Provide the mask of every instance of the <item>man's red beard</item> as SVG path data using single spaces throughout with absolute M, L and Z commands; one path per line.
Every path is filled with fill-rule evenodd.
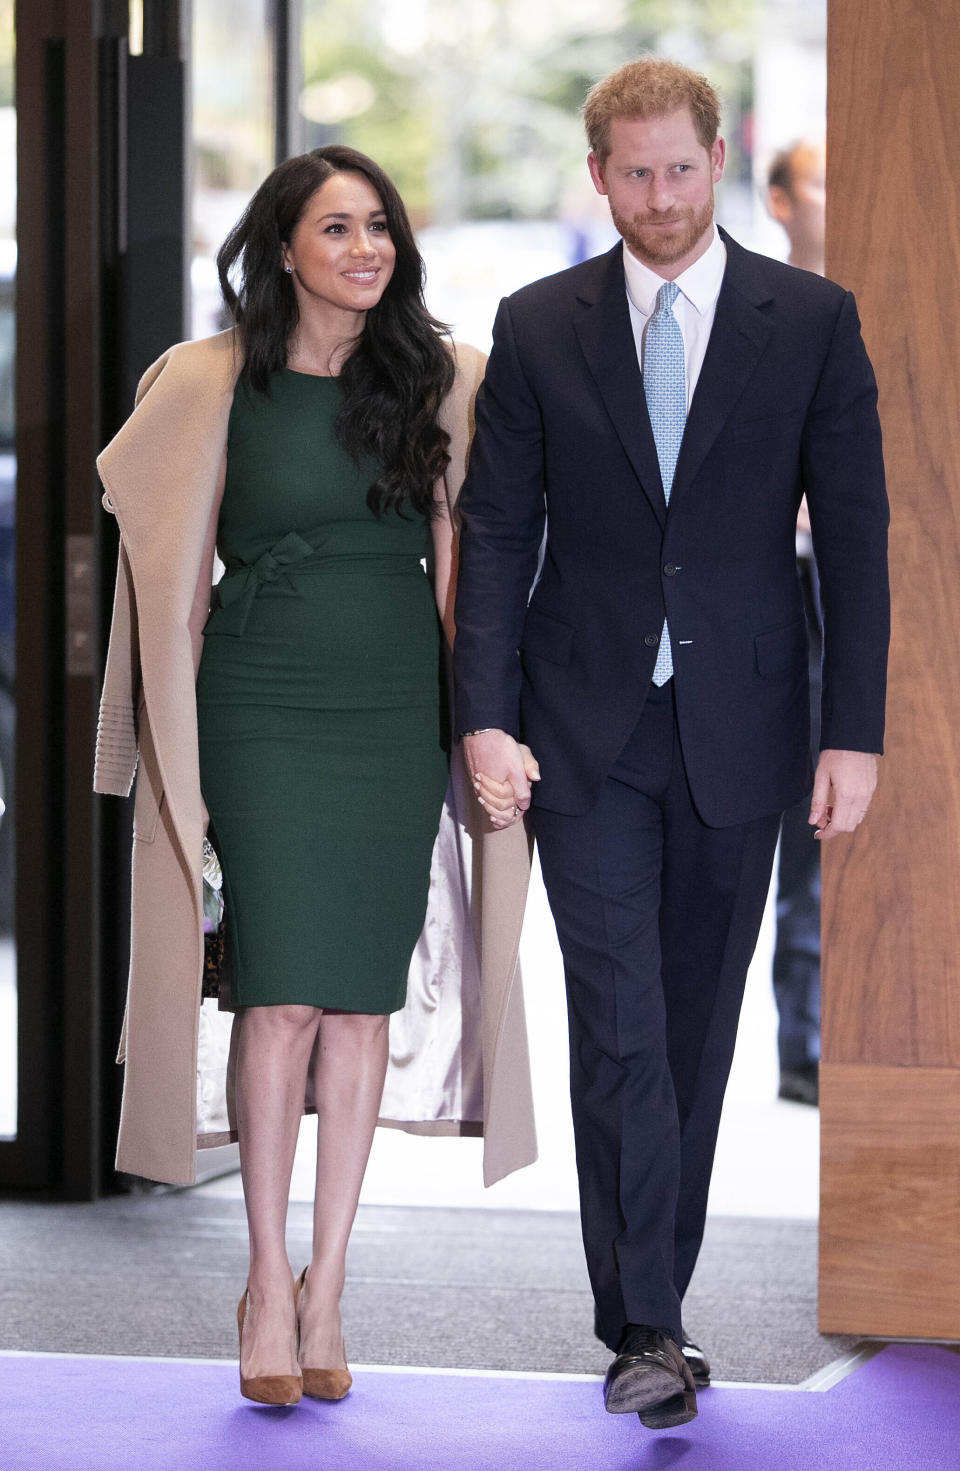
M 610 201 L 611 214 L 616 228 L 634 254 L 649 265 L 672 265 L 689 253 L 712 224 L 714 203 L 712 195 L 700 209 L 676 210 L 668 214 L 625 217 L 618 212 Z M 658 221 L 676 222 L 678 227 L 672 231 L 658 227 Z

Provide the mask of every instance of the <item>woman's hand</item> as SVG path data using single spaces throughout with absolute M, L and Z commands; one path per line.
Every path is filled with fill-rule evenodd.
M 498 781 L 478 769 L 472 776 L 475 795 L 486 812 L 493 826 L 499 829 L 508 827 L 520 821 L 529 803 L 529 785 L 524 793 L 518 795 L 511 780 Z M 529 747 L 524 744 L 517 744 L 526 783 L 540 781 L 540 767 Z

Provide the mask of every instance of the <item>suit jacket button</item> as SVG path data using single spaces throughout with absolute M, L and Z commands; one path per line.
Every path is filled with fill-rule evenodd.
M 671 562 L 665 565 L 663 569 L 664 573 L 667 577 L 674 577 L 680 569 L 677 565 Z
M 659 643 L 659 635 L 650 633 L 644 637 L 644 641 L 645 645 L 652 648 L 657 646 Z

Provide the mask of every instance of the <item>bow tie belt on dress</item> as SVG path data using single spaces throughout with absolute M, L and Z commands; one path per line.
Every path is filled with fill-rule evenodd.
M 254 561 L 249 563 L 237 558 L 227 559 L 223 577 L 213 588 L 210 614 L 204 628 L 204 634 L 242 636 L 255 600 L 262 589 L 284 578 L 292 591 L 296 586 L 286 575 L 293 571 L 320 571 L 355 558 L 361 561 L 366 569 L 373 570 L 379 564 L 382 570 L 393 572 L 422 571 L 422 560 L 416 556 L 385 555 L 381 552 L 361 553 L 352 546 L 346 556 L 337 555 L 333 544 L 337 539 L 333 532 L 328 532 L 311 541 L 296 532 L 290 532 Z
M 227 559 L 224 575 L 213 589 L 211 612 L 203 633 L 242 636 L 255 599 L 261 588 L 276 581 L 287 572 L 318 553 L 322 544 L 313 545 L 296 532 L 291 532 L 251 564 L 236 558 Z

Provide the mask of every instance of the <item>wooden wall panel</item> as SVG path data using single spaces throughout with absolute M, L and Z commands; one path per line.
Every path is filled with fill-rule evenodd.
M 960 123 L 957 10 L 954 0 L 829 0 L 827 274 L 854 289 L 878 379 L 891 504 L 892 635 L 886 748 L 875 805 L 860 832 L 824 848 L 821 1277 L 821 1326 L 832 1331 L 960 1337 L 960 698 L 960 319 L 955 284 L 960 278 L 960 172 L 955 165 Z
M 827 274 L 855 291 L 878 380 L 891 504 L 891 567 L 893 606 L 886 751 L 875 806 L 854 839 L 825 845 L 824 946 L 825 1040 L 829 1061 L 960 1067 L 960 315 L 955 284 L 960 280 L 960 172 L 956 163 L 960 123 L 958 12 L 952 0 L 829 0 Z
M 822 1067 L 823 1151 L 820 1269 L 820 1331 L 899 1337 L 957 1338 L 960 1283 L 960 1070 L 856 1067 L 827 1065 Z

